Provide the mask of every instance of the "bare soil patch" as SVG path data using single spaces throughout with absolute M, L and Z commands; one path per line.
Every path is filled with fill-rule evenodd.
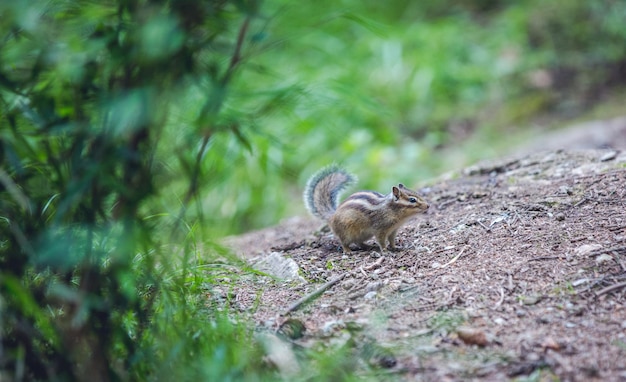
M 286 341 L 305 348 L 320 341 L 351 346 L 362 360 L 388 377 L 411 380 L 504 380 L 532 376 L 538 379 L 626 381 L 626 154 L 615 150 L 580 150 L 536 153 L 505 161 L 480 164 L 419 190 L 433 206 L 427 214 L 416 217 L 398 233 L 398 244 L 404 248 L 396 252 L 359 251 L 349 256 L 343 255 L 338 242 L 330 233 L 317 230 L 322 222 L 301 218 L 288 219 L 278 226 L 228 239 L 228 243 L 240 256 L 249 259 L 272 255 L 294 260 L 302 279 L 289 282 L 262 276 L 240 282 L 229 292 L 236 307 L 247 313 L 263 328 L 285 334 Z M 338 276 L 340 280 L 310 302 L 282 315 L 294 302 Z M 303 337 L 288 328 L 295 323 L 304 325 Z M 399 180 L 411 185 L 410 179 Z

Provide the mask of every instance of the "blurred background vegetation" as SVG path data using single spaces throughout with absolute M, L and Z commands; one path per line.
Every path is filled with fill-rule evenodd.
M 444 1 L 394 1 L 390 2 L 342 0 L 293 5 L 289 2 L 264 2 L 264 20 L 260 20 L 248 50 L 251 60 L 233 85 L 228 111 L 240 122 L 253 150 L 238 150 L 233 137 L 224 138 L 234 145 L 226 154 L 218 178 L 225 180 L 211 190 L 204 201 L 206 211 L 220 211 L 214 217 L 230 232 L 240 232 L 273 224 L 281 217 L 305 213 L 299 195 L 307 177 L 318 168 L 334 161 L 343 164 L 360 177 L 360 187 L 383 191 L 399 180 L 416 186 L 444 172 L 458 169 L 479 159 L 502 154 L 511 145 L 550 128 L 583 118 L 600 103 L 612 100 L 619 105 L 606 113 L 622 113 L 626 75 L 626 29 L 622 27 L 626 9 L 624 2 L 605 0 L 587 2 L 575 0 L 536 1 L 478 0 L 462 2 Z M 197 111 L 188 109 L 188 122 Z
M 0 379 L 65 380 L 99 378 L 103 380 L 188 379 L 258 379 L 276 376 L 262 360 L 263 344 L 248 340 L 254 329 L 235 321 L 227 308 L 214 306 L 207 297 L 215 284 L 230 282 L 246 271 L 213 242 L 221 236 L 270 225 L 287 215 L 303 213 L 300 192 L 311 172 L 331 162 L 342 163 L 362 179 L 360 186 L 382 191 L 396 181 L 417 185 L 439 174 L 502 152 L 515 141 L 590 115 L 611 116 L 622 113 L 626 77 L 626 2 L 614 0 L 525 0 L 323 1 L 298 3 L 281 0 L 198 1 L 188 0 L 17 0 L 0 5 Z M 331 361 L 314 357 L 318 365 Z

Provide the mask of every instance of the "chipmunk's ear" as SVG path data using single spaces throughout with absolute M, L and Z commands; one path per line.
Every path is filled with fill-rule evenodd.
M 406 186 L 405 188 L 404 184 L 401 183 L 397 186 L 401 189 L 406 189 Z
M 400 198 L 400 191 L 398 187 L 393 186 L 392 188 L 392 192 L 396 201 Z

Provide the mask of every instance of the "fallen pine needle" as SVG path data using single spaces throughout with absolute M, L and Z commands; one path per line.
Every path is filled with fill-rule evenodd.
M 444 268 L 456 262 L 461 256 L 467 248 L 467 246 L 466 246 L 452 259 L 447 263 L 437 268 Z

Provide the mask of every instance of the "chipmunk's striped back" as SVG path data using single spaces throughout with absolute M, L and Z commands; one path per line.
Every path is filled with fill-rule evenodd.
M 382 194 L 374 191 L 359 191 L 346 198 L 341 204 L 350 204 L 356 206 L 362 206 L 368 210 L 375 210 L 381 208 L 384 204 L 387 199 L 387 195 Z

